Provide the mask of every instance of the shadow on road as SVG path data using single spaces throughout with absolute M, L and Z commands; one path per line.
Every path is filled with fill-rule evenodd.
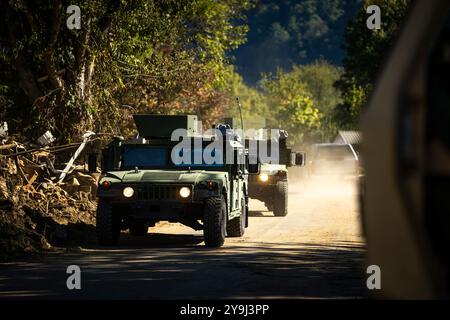
M 244 246 L 234 244 L 218 249 L 209 249 L 198 245 L 202 240 L 201 236 L 183 235 L 154 234 L 143 238 L 126 239 L 121 247 L 106 249 L 92 248 L 86 251 L 61 255 L 45 255 L 40 259 L 27 260 L 0 265 L 0 298 L 45 298 L 72 299 L 76 298 L 91 299 L 174 299 L 195 298 L 199 299 L 218 298 L 318 298 L 349 298 L 365 296 L 365 280 L 362 266 L 364 247 L 359 243 L 341 241 L 328 245 L 312 243 L 264 243 L 260 242 L 248 243 Z M 82 271 L 83 290 L 66 290 L 66 267 L 72 264 L 79 265 Z
M 266 211 L 256 210 L 249 210 L 248 215 L 250 217 L 274 217 L 272 212 L 267 210 Z
M 203 236 L 199 235 L 185 234 L 178 234 L 156 233 L 150 233 L 145 236 L 139 237 L 127 235 L 126 233 L 121 235 L 121 242 L 120 249 L 140 249 L 144 248 L 148 249 L 153 248 L 157 249 L 160 248 L 179 248 L 192 247 L 200 244 L 203 240 Z M 99 249 L 104 249 L 104 247 L 95 247 Z

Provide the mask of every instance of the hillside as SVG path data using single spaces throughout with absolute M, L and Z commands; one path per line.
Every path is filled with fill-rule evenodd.
M 278 68 L 289 70 L 293 64 L 307 64 L 318 59 L 323 58 L 336 65 L 340 65 L 345 53 L 342 47 L 343 36 L 349 20 L 354 17 L 361 2 L 357 0 L 328 0 L 324 1 L 302 0 L 261 0 L 254 9 L 248 13 L 249 30 L 247 43 L 241 46 L 233 53 L 238 72 L 242 75 L 248 84 L 253 85 L 259 80 L 261 72 L 274 72 Z

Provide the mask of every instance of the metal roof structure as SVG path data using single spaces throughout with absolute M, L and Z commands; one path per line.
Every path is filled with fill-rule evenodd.
M 357 145 L 362 143 L 362 133 L 359 131 L 339 131 L 334 141 L 334 143 L 341 143 L 348 144 Z

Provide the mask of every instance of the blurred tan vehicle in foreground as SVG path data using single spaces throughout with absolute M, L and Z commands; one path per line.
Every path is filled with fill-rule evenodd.
M 450 5 L 450 0 L 421 0 L 416 2 L 379 79 L 368 106 L 362 118 L 362 128 L 364 140 L 362 149 L 365 167 L 364 191 L 362 216 L 363 228 L 368 246 L 368 265 L 378 265 L 381 269 L 381 290 L 375 292 L 377 298 L 448 298 L 450 285 L 449 277 L 450 265 Z

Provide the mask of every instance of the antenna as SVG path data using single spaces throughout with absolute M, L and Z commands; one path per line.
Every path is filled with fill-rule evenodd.
M 244 127 L 243 122 L 242 109 L 239 97 L 236 97 L 237 104 L 239 109 L 240 117 L 242 131 L 242 135 L 244 132 Z

